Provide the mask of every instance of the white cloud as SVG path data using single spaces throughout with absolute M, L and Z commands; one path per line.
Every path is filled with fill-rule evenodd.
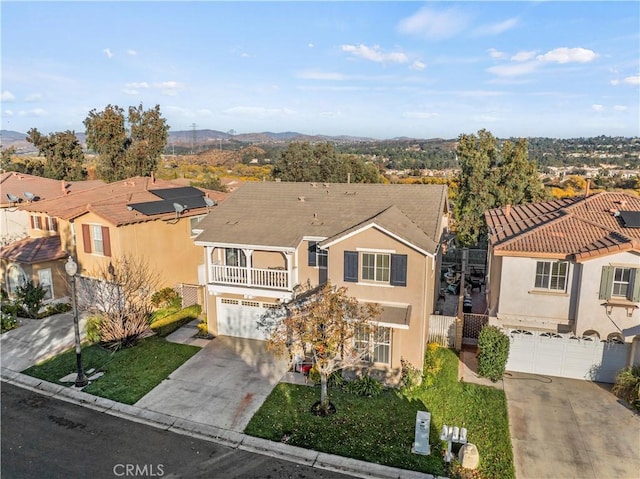
M 239 107 L 234 107 L 224 110 L 223 113 L 236 116 L 245 117 L 249 117 L 253 119 L 269 119 L 283 117 L 291 117 L 297 113 L 295 111 L 287 108 L 269 108 L 245 106 L 237 106 Z
M 122 90 L 123 93 L 127 95 L 138 95 L 139 93 L 139 91 L 134 89 L 128 89 L 126 88 Z
M 434 112 L 424 112 L 414 111 L 412 112 L 404 112 L 402 115 L 403 118 L 412 119 L 429 119 L 434 118 L 439 116 L 439 114 Z
M 9 91 L 7 90 L 3 90 L 0 96 L 0 100 L 4 102 L 7 102 L 15 100 L 15 96 Z
M 178 82 L 174 81 L 167 81 L 156 84 L 159 88 L 170 89 L 175 89 L 182 88 L 185 86 L 184 85 Z
M 149 84 L 146 82 L 133 82 L 125 84 L 125 87 L 135 89 L 141 88 L 145 88 L 145 89 L 149 88 Z
M 314 44 L 312 43 L 308 43 L 308 47 L 310 48 L 314 48 Z
M 323 111 L 319 113 L 319 117 L 320 116 L 324 118 L 337 118 L 342 116 L 342 113 L 339 111 Z
M 511 18 L 504 21 L 497 23 L 489 24 L 481 26 L 475 29 L 473 33 L 476 35 L 496 35 L 502 33 L 515 27 L 518 23 L 518 18 Z
M 613 86 L 617 86 L 620 82 L 619 80 L 615 79 L 613 80 L 611 80 L 610 84 Z
M 44 109 L 36 108 L 37 109 L 26 110 L 22 110 L 18 112 L 18 115 L 24 117 L 42 117 L 47 115 L 47 113 Z
M 42 99 L 42 95 L 39 93 L 34 93 L 26 96 L 25 99 L 26 102 L 34 102 L 41 101 Z
M 587 63 L 596 59 L 598 55 L 592 50 L 581 48 L 572 48 L 562 47 L 550 51 L 542 55 L 538 55 L 536 59 L 542 62 L 549 62 L 562 64 L 569 63 Z
M 14 115 L 14 114 L 13 110 L 4 110 L 3 113 L 4 116 L 13 117 Z
M 510 58 L 512 59 L 510 60 L 519 62 L 528 61 L 534 58 L 537 52 L 535 51 L 522 51 L 517 53 Z
M 598 112 L 604 111 L 604 106 L 599 104 L 593 104 L 591 107 L 592 110 Z
M 522 75 L 530 73 L 536 70 L 539 66 L 539 62 L 525 62 L 523 63 L 498 65 L 488 68 L 487 71 L 501 77 L 510 77 Z
M 633 85 L 640 85 L 640 75 L 636 75 L 638 76 L 630 76 L 623 79 L 623 83 Z
M 132 49 L 128 49 L 130 50 L 127 50 L 127 54 L 131 56 L 136 56 L 137 54 L 138 53 L 134 50 Z
M 342 45 L 341 47 L 342 51 L 352 54 L 354 56 L 366 59 L 371 61 L 383 63 L 389 62 L 394 63 L 406 63 L 408 59 L 407 55 L 401 52 L 397 52 L 383 53 L 378 45 L 370 47 L 363 44 L 358 45 Z
M 494 48 L 491 48 L 487 50 L 489 54 L 492 58 L 497 59 L 505 58 L 506 56 L 507 55 L 503 52 L 499 51 Z
M 110 49 L 109 48 L 105 48 L 104 50 L 103 48 L 103 52 L 107 58 L 111 59 L 114 55 Z
M 425 69 L 426 68 L 426 64 L 424 62 L 417 60 L 415 61 L 414 61 L 410 67 L 412 70 L 421 71 Z
M 452 37 L 465 30 L 469 23 L 469 17 L 462 10 L 455 8 L 442 11 L 437 11 L 427 7 L 424 7 L 410 17 L 405 18 L 400 21 L 397 28 L 400 33 L 422 37 L 429 39 L 444 39 Z
M 627 107 L 623 105 L 616 105 L 612 108 L 616 111 L 626 111 L 627 109 Z

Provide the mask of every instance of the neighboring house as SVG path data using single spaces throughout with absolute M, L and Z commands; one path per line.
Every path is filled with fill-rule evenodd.
M 54 297 L 60 282 L 66 284 L 64 259 L 72 254 L 77 260 L 81 277 L 91 278 L 99 268 L 106 266 L 116 258 L 128 256 L 144 259 L 160 276 L 160 287 L 174 287 L 179 284 L 199 284 L 198 271 L 203 269 L 202 250 L 193 244 L 198 222 L 225 197 L 223 193 L 176 185 L 170 182 L 147 177 L 135 177 L 57 198 L 20 204 L 19 208 L 29 214 L 31 239 L 22 241 L 44 241 L 49 251 L 49 260 L 58 262 L 52 272 Z M 29 263 L 23 262 L 26 255 L 19 256 L 16 251 L 21 247 L 12 245 L 12 249 L 3 250 L 0 256 L 4 261 L 13 261 L 12 265 L 26 270 Z M 6 281 L 10 288 L 15 275 L 7 268 Z
M 68 193 L 81 191 L 105 184 L 102 180 L 97 180 L 71 182 L 55 180 L 17 172 L 5 172 L 0 175 L 0 243 L 3 247 L 14 241 L 27 237 L 30 229 L 29 216 L 27 212 L 17 207 L 21 204 L 35 200 L 51 199 L 67 195 Z
M 611 381 L 617 368 L 640 361 L 640 198 L 625 193 L 603 192 L 597 194 L 494 209 L 485 213 L 489 231 L 489 245 L 487 301 L 490 321 L 511 331 L 511 337 L 526 335 L 530 344 L 522 350 L 512 347 L 510 367 L 570 377 L 589 377 L 586 371 L 599 380 Z M 585 349 L 585 343 L 598 343 L 602 351 Z M 612 345 L 607 351 L 602 342 Z M 557 340 L 557 347 L 550 344 Z
M 360 343 L 370 349 L 373 365 L 388 372 L 398 372 L 402 357 L 421 369 L 428 332 L 429 317 L 434 311 L 439 289 L 440 241 L 448 226 L 449 207 L 446 187 L 437 185 L 326 184 L 319 183 L 247 182 L 201 222 L 202 233 L 196 238 L 196 244 L 205 248 L 208 296 L 206 306 L 210 334 L 266 339 L 256 322 L 266 311 L 292 298 L 297 284 L 319 285 L 329 280 L 333 285 L 348 287 L 348 294 L 363 302 L 377 302 L 383 307 L 376 334 L 370 337 L 358 337 Z

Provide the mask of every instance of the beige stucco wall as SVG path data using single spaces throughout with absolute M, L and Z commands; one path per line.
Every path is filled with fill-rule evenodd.
M 582 264 L 582 282 L 578 297 L 578 302 L 576 324 L 576 333 L 581 334 L 588 330 L 596 330 L 604 340 L 611 333 L 621 333 L 624 337 L 626 342 L 631 342 L 634 336 L 640 334 L 640 309 L 635 309 L 631 316 L 627 316 L 627 309 L 620 307 L 613 308 L 611 314 L 607 316 L 606 309 L 602 305 L 605 301 L 599 299 L 600 280 L 603 266 L 623 266 L 640 268 L 640 253 L 628 252 L 624 252 L 616 254 L 604 256 L 587 261 Z
M 391 305 L 411 305 L 410 328 L 406 330 L 396 328 L 392 330 L 391 369 L 399 368 L 401 356 L 420 369 L 423 363 L 424 349 L 428 333 L 428 318 L 434 308 L 434 270 L 432 266 L 433 259 L 425 256 L 375 228 L 368 228 L 329 247 L 329 279 L 334 285 L 347 287 L 350 295 L 362 301 L 368 301 Z M 407 255 L 407 287 L 374 284 L 361 281 L 355 282 L 344 282 L 344 251 L 356 251 L 364 249 Z M 362 261 L 359 257 L 359 277 L 361 274 Z

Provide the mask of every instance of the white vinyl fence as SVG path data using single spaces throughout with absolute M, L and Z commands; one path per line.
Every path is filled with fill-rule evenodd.
M 441 346 L 450 348 L 454 347 L 455 342 L 456 324 L 456 317 L 454 316 L 430 315 L 429 324 L 429 329 L 428 342 L 436 342 Z

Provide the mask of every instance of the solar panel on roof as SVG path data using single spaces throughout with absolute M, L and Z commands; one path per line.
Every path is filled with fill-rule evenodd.
M 148 190 L 155 195 L 165 200 L 168 200 L 194 196 L 203 196 L 203 192 L 198 189 L 194 187 L 188 186 L 190 187 L 183 187 L 171 188 Z
M 155 194 L 160 191 L 164 194 L 169 191 L 176 190 L 184 195 L 167 194 L 163 200 L 129 204 L 127 206 L 147 216 L 169 213 L 177 211 L 172 204 L 177 203 L 187 210 L 206 207 L 207 205 L 205 201 L 203 193 L 198 189 L 191 187 L 178 188 L 151 191 Z M 192 193 L 197 191 L 197 195 Z M 161 195 L 156 196 L 163 197 Z
M 625 227 L 632 228 L 640 228 L 640 211 L 620 211 L 620 216 L 622 217 Z

